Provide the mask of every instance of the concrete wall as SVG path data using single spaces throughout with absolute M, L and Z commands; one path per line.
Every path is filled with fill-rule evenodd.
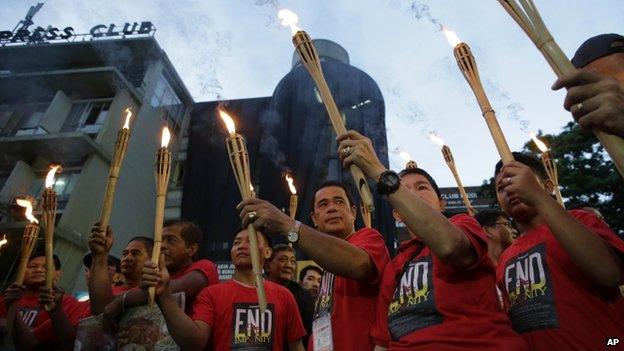
M 16 196 L 28 195 L 31 187 L 36 178 L 36 176 L 32 168 L 27 164 L 21 161 L 17 161 L 3 188 L 0 191 L 0 203 L 10 203 L 12 199 Z
M 51 103 L 42 119 L 41 126 L 50 134 L 59 133 L 72 107 L 72 102 L 70 98 L 61 91 L 59 90 L 55 95 Z

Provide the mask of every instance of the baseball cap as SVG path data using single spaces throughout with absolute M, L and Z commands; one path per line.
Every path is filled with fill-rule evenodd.
M 616 53 L 624 53 L 624 36 L 612 33 L 610 34 L 601 34 L 588 39 L 579 47 L 571 61 L 576 68 L 581 68 L 594 61 L 605 56 Z
M 117 257 L 110 255 L 108 255 L 108 265 L 113 265 L 117 268 L 115 270 L 119 272 L 120 268 L 120 261 Z M 83 265 L 90 268 L 91 266 L 93 257 L 92 256 L 92 252 L 88 252 L 83 258 Z

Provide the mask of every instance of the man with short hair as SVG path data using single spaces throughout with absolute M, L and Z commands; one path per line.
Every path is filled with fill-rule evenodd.
M 316 298 L 318 296 L 321 280 L 323 274 L 323 270 L 317 266 L 313 265 L 308 265 L 301 270 L 299 277 L 299 282 L 302 287 L 309 292 Z
M 318 186 L 314 194 L 311 217 L 316 230 L 292 219 L 269 202 L 256 198 L 245 200 L 237 205 L 244 227 L 253 222 L 254 227 L 271 235 L 285 235 L 288 241 L 325 269 L 316 306 L 312 340 L 308 344 L 308 350 L 333 349 L 339 351 L 348 350 L 361 351 L 374 349 L 373 341 L 368 335 L 375 313 L 375 301 L 379 290 L 380 274 L 390 258 L 383 237 L 373 228 L 365 228 L 355 231 L 356 207 L 347 189 L 341 182 L 327 181 Z
M 168 330 L 175 341 L 184 350 L 202 350 L 208 348 L 212 350 L 280 350 L 303 351 L 301 340 L 305 333 L 293 296 L 286 288 L 270 281 L 264 281 L 267 304 L 264 314 L 260 315 L 250 251 L 248 230 L 241 230 L 232 241 L 231 258 L 235 268 L 234 276 L 231 280 L 204 288 L 197 297 L 190 315 L 185 314 L 176 304 L 169 286 L 170 280 L 164 260 L 161 254 L 160 271 L 155 263 L 147 262 L 142 279 L 142 288 L 156 287 L 156 294 L 159 306 L 165 318 Z M 258 248 L 261 264 L 271 255 L 270 241 L 267 236 L 258 231 Z
M 424 170 L 419 168 L 405 169 L 398 174 L 385 168 L 378 159 L 369 139 L 354 131 L 349 131 L 338 137 L 339 153 L 345 167 L 357 164 L 367 177 L 377 181 L 377 190 L 394 208 L 393 214 L 396 220 L 405 223 L 412 239 L 402 243 L 396 256 L 384 269 L 377 305 L 376 322 L 371 331 L 377 350 L 526 350 L 527 346 L 519 336 L 511 330 L 506 317 L 499 307 L 495 291 L 495 269 L 487 254 L 486 236 L 476 220 L 467 214 L 459 214 L 447 219 L 443 214 L 445 204 L 435 180 Z
M 308 338 L 312 330 L 312 322 L 315 305 L 315 297 L 306 290 L 303 289 L 302 286 L 293 280 L 296 272 L 296 260 L 294 248 L 286 244 L 278 244 L 272 247 L 272 254 L 264 265 L 268 280 L 281 285 L 285 287 L 293 294 L 307 334 L 302 341 L 305 347 L 308 342 Z
M 564 108 L 569 111 L 582 127 L 602 130 L 608 133 L 624 137 L 624 36 L 616 34 L 601 34 L 585 41 L 577 50 L 572 60 L 575 67 L 581 69 L 560 77 L 553 85 L 554 91 L 563 88 L 567 88 L 567 93 L 564 104 Z
M 503 251 L 513 243 L 514 237 L 514 230 L 512 224 L 506 216 L 501 211 L 492 209 L 487 209 L 478 212 L 475 216 L 475 218 L 479 223 L 486 233 L 487 236 L 488 254 L 495 266 L 498 264 L 499 257 Z
M 18 349 L 27 349 L 55 350 L 60 348 L 65 349 L 73 349 L 77 323 L 84 315 L 84 309 L 74 297 L 66 294 L 54 284 L 53 289 L 45 288 L 45 253 L 42 249 L 32 255 L 26 267 L 23 287 L 15 283 L 11 284 L 0 298 L 0 318 L 4 320 L 6 326 L 7 311 L 12 304 L 18 304 L 18 311 L 13 322 L 13 340 Z M 55 255 L 53 256 L 56 275 L 61 272 L 61 264 L 59 258 Z
M 622 283 L 624 275 L 623 265 L 624 243 L 605 223 L 590 212 L 582 210 L 567 211 L 550 195 L 553 185 L 548 178 L 541 162 L 529 155 L 512 153 L 515 160 L 504 165 L 500 161 L 495 168 L 495 181 L 498 201 L 503 211 L 514 219 L 520 232 L 519 238 L 501 255 L 497 271 L 497 281 L 514 330 L 520 334 L 534 350 L 551 350 L 553 346 L 563 350 L 592 350 L 604 348 L 606 338 L 624 335 L 624 300 L 618 290 L 618 284 Z

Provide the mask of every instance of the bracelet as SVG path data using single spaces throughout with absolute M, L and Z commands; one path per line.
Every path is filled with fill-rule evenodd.
M 122 313 L 125 313 L 125 301 L 126 297 L 129 292 L 130 291 L 125 291 L 127 292 L 124 292 L 122 296 L 122 300 L 121 305 Z

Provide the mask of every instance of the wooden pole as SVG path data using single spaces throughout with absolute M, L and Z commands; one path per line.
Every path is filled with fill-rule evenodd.
M 450 149 L 446 144 L 442 148 L 442 153 L 447 164 L 452 173 L 452 174 L 455 179 L 457 185 L 460 192 L 461 197 L 468 212 L 470 216 L 474 217 L 475 211 L 468 197 L 455 165 L 454 159 Z
M 558 177 L 556 165 L 551 155 L 550 151 L 546 151 L 542 153 L 540 158 L 545 169 L 548 177 L 553 184 L 554 189 L 556 198 L 560 205 L 565 208 L 565 207 L 560 190 L 558 181 Z
M 532 0 L 498 0 L 509 14 L 523 30 L 542 54 L 555 73 L 559 77 L 572 72 L 576 69 L 555 41 L 543 21 L 536 6 Z M 594 133 L 609 155 L 621 176 L 624 177 L 624 139 L 618 136 L 610 134 L 600 130 L 594 129 Z
M 57 197 L 55 192 L 52 187 L 44 188 L 42 199 L 43 216 L 45 228 L 45 270 L 46 282 L 45 286 L 52 289 L 55 276 L 55 268 L 53 260 L 53 244 L 54 236 L 55 218 L 57 206 Z
M 319 56 L 308 34 L 304 31 L 300 30 L 293 35 L 293 43 L 299 56 L 301 61 L 308 71 L 316 86 L 327 111 L 334 130 L 338 136 L 346 132 L 346 128 L 323 74 Z M 351 165 L 349 169 L 360 196 L 362 202 L 362 206 L 366 208 L 366 211 L 363 210 L 364 222 L 368 228 L 371 224 L 371 214 L 374 210 L 373 197 L 364 175 L 360 168 L 355 165 Z

